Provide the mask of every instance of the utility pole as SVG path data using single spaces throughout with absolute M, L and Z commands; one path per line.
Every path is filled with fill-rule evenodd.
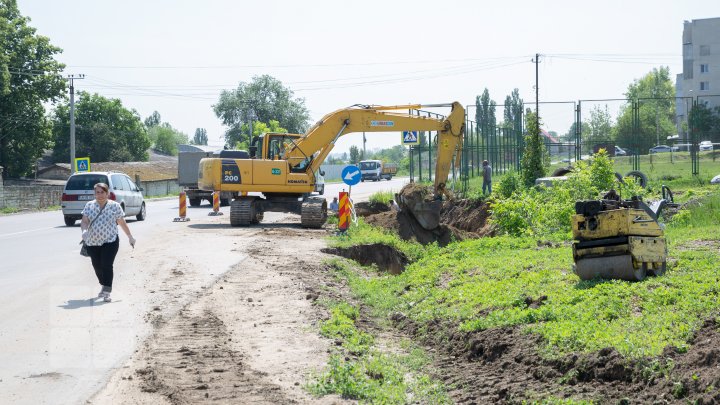
M 66 79 L 70 82 L 70 160 L 71 174 L 74 174 L 75 170 L 75 156 L 76 152 L 75 137 L 75 120 L 74 93 L 74 80 L 77 79 L 77 80 L 84 79 L 84 74 L 80 74 L 76 77 L 75 75 L 68 75 Z
M 539 53 L 536 53 L 535 57 L 532 61 L 535 65 L 536 81 L 535 85 L 536 95 L 536 137 L 540 137 L 539 110 L 539 57 L 540 57 Z
M 365 132 L 363 132 L 363 153 L 362 158 L 365 159 L 366 157 L 366 139 Z

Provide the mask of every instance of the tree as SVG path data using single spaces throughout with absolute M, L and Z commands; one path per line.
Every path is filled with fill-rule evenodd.
M 363 160 L 362 153 L 358 147 L 354 145 L 350 147 L 350 156 L 349 158 L 350 164 L 356 164 L 362 160 Z
M 715 142 L 720 141 L 720 107 L 716 107 L 712 110 L 703 104 L 699 104 L 692 107 L 689 113 L 689 119 L 695 140 L 695 141 L 708 140 Z
M 280 81 L 268 75 L 254 77 L 251 83 L 240 82 L 236 90 L 224 90 L 219 97 L 218 103 L 213 106 L 215 113 L 228 128 L 225 134 L 226 145 L 230 146 L 249 141 L 250 132 L 247 127 L 247 123 L 255 121 L 268 122 L 275 120 L 283 127 L 294 133 L 304 133 L 308 127 L 309 115 L 304 99 L 298 98 L 293 99 L 293 92 L 288 88 L 284 87 Z
M 602 108 L 596 105 L 590 111 L 590 119 L 585 121 L 583 124 L 583 129 L 582 140 L 585 147 L 584 152 L 592 151 L 594 145 L 607 142 L 612 139 L 612 135 L 613 125 L 611 116 L 606 105 Z
M 629 100 L 638 102 L 637 106 L 638 126 L 634 125 L 633 115 L 635 111 L 632 104 L 623 106 L 615 129 L 615 138 L 617 143 L 631 147 L 637 152 L 646 151 L 653 146 L 664 141 L 669 136 L 677 132 L 674 123 L 675 115 L 675 91 L 668 67 L 661 67 L 660 70 L 656 68 L 642 78 L 629 85 L 626 96 Z
M 146 161 L 148 157 L 147 150 L 151 144 L 144 126 L 136 111 L 131 111 L 123 107 L 121 101 L 117 99 L 108 99 L 96 94 L 80 92 L 75 107 L 76 131 L 76 156 L 89 156 L 95 162 L 112 161 Z M 53 158 L 55 162 L 69 162 L 69 156 L 69 104 L 62 104 L 55 109 L 53 120 L 53 133 L 55 144 L 53 151 Z
M 193 144 L 198 145 L 207 145 L 208 141 L 207 132 L 205 128 L 196 128 L 194 137 L 192 141 Z
M 523 132 L 522 131 L 523 101 L 519 95 L 519 89 L 515 88 L 510 95 L 507 96 L 505 101 L 504 116 L 504 127 L 513 129 L 519 133 Z
M 29 19 L 21 15 L 17 7 L 16 0 L 0 0 L 0 166 L 4 167 L 4 175 L 8 177 L 18 177 L 31 173 L 36 161 L 51 144 L 52 138 L 51 122 L 46 116 L 43 104 L 54 103 L 61 99 L 67 86 L 60 75 L 65 66 L 54 59 L 55 55 L 60 53 L 61 49 L 50 44 L 49 38 L 36 34 L 36 29 L 28 25 Z M 69 139 L 69 131 L 65 134 Z
M 533 186 L 536 179 L 544 177 L 546 173 L 545 168 L 548 157 L 548 153 L 542 137 L 539 133 L 537 128 L 543 124 L 538 125 L 538 118 L 535 112 L 530 112 L 526 114 L 526 128 L 529 130 L 525 137 L 525 148 L 521 160 L 521 177 L 524 184 L 528 187 Z
M 162 123 L 148 129 L 148 137 L 152 142 L 153 148 L 159 152 L 169 155 L 176 155 L 178 150 L 177 145 L 188 143 L 188 136 L 182 132 L 174 128 L 168 123 Z
M 145 119 L 144 123 L 147 128 L 151 128 L 157 126 L 161 124 L 161 117 L 158 111 L 154 111 L 152 114 Z
M 494 132 L 496 125 L 495 107 L 496 103 L 492 100 L 490 98 L 488 89 L 486 88 L 483 93 L 482 96 L 476 97 L 476 122 L 482 133 L 488 134 Z
M 165 126 L 162 125 L 153 127 L 149 130 L 154 133 L 155 142 L 154 143 L 154 149 L 161 153 L 169 155 L 177 155 L 178 150 L 176 141 L 175 130 L 170 126 Z
M 561 136 L 561 140 L 565 142 L 576 142 L 576 131 L 577 123 L 573 122 L 570 127 L 567 133 Z M 587 134 L 590 130 L 589 125 L 584 121 L 581 125 L 582 134 Z

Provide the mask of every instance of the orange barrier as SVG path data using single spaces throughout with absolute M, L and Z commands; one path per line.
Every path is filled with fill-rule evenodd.
M 223 213 L 219 211 L 220 207 L 220 192 L 216 191 L 212 193 L 213 197 L 213 211 L 212 211 L 207 215 L 211 216 L 222 215 Z
M 174 222 L 182 222 L 189 221 L 189 218 L 186 217 L 187 204 L 186 193 L 182 190 L 179 195 L 179 217 L 174 218 Z
M 349 197 L 347 192 L 339 192 L 338 219 L 338 229 L 341 231 L 345 231 L 349 228 L 350 218 L 350 208 Z

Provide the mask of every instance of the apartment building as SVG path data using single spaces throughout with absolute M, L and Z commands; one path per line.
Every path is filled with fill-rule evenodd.
M 710 108 L 720 107 L 720 18 L 709 18 L 684 21 L 682 41 L 683 72 L 676 77 L 676 94 L 678 98 L 676 104 L 678 132 L 684 139 L 682 125 L 687 122 L 687 113 L 692 105 L 690 99 L 696 99 Z

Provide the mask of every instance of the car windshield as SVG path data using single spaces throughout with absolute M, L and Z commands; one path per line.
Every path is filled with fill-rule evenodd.
M 94 185 L 98 183 L 103 183 L 108 184 L 108 179 L 106 175 L 94 174 L 84 174 L 80 175 L 71 176 L 68 180 L 65 189 L 68 190 L 93 190 Z
M 360 162 L 360 169 L 363 170 L 372 170 L 376 168 L 376 162 Z

